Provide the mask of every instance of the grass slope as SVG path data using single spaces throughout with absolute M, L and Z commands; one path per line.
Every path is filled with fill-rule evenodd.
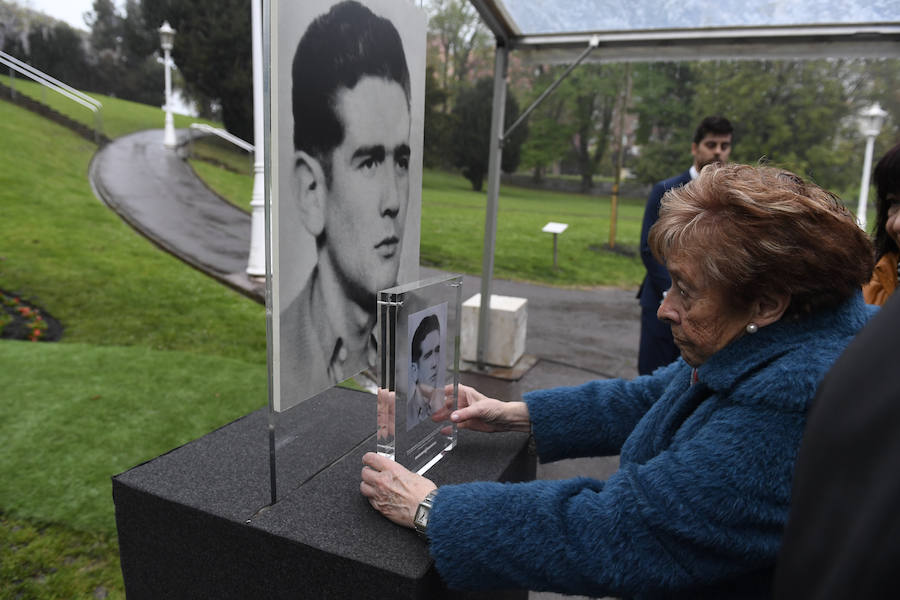
M 46 344 L 8 341 L 0 342 L 0 363 L 7 375 L 0 375 L 4 398 L 0 408 L 0 507 L 12 516 L 65 524 L 76 530 L 115 533 L 110 476 L 178 447 L 262 406 L 266 398 L 266 365 L 173 351 L 162 352 L 143 347 L 108 347 L 83 344 Z
M 199 160 L 192 159 L 188 162 L 195 172 L 207 185 L 211 189 L 224 199 L 241 209 L 249 212 L 251 210 L 250 203 L 253 190 L 253 177 L 249 174 L 241 174 L 230 171 Z
M 66 324 L 65 341 L 112 345 L 134 345 L 218 355 L 265 365 L 266 355 L 264 308 L 181 263 L 138 235 L 94 197 L 87 179 L 88 162 L 96 148 L 63 128 L 4 102 L 0 102 L 0 137 L 11 148 L 0 165 L 0 234 L 5 243 L 0 263 L 0 286 L 36 302 Z
M 149 129 L 162 129 L 164 125 L 164 111 L 160 108 L 94 93 L 87 94 L 100 101 L 103 105 L 100 112 L 103 132 L 111 139 L 137 131 Z M 96 123 L 94 113 L 72 100 L 37 83 L 18 76 L 14 79 L 2 74 L 0 81 L 21 93 L 31 97 L 78 122 L 94 128 Z M 188 116 L 173 114 L 173 120 L 175 128 L 187 128 L 193 122 L 207 123 L 216 126 L 220 125 L 206 120 Z
M 115 538 L 102 532 L 86 532 L 74 530 L 62 524 L 31 521 L 9 518 L 0 513 L 0 600 L 67 599 L 98 599 L 117 600 L 125 597 Z
M 220 426 L 266 404 L 266 349 L 264 308 L 167 255 L 132 230 L 94 197 L 87 179 L 88 164 L 97 147 L 61 127 L 0 100 L 0 240 L 0 286 L 33 301 L 62 321 L 66 328 L 61 344 L 0 341 L 0 536 L 0 598 L 124 598 L 115 539 L 110 477 Z

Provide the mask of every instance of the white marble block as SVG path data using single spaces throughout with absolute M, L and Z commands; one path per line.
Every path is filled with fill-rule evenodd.
M 487 364 L 505 367 L 512 367 L 524 353 L 527 327 L 527 299 L 515 297 L 492 295 L 489 316 L 489 337 L 485 351 L 484 360 Z M 464 361 L 477 362 L 478 326 L 481 300 L 481 293 L 472 296 L 462 304 L 461 331 L 461 357 Z

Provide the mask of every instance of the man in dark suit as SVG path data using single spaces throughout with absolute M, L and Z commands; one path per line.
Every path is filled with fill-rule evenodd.
M 813 402 L 795 468 L 790 512 L 775 575 L 775 598 L 833 600 L 849 598 L 897 598 L 897 568 L 900 563 L 900 382 L 897 360 L 900 355 L 900 294 L 894 294 L 846 349 L 824 379 Z
M 669 364 L 677 358 L 679 353 L 672 337 L 670 326 L 657 318 L 657 312 L 664 295 L 671 285 L 671 279 L 665 267 L 654 258 L 648 244 L 649 230 L 657 220 L 661 199 L 669 189 L 682 186 L 696 178 L 703 167 L 714 162 L 727 162 L 731 152 L 733 127 L 725 117 L 710 116 L 702 120 L 695 133 L 691 149 L 694 160 L 689 170 L 658 183 L 653 187 L 647 202 L 643 219 L 640 246 L 641 255 L 647 273 L 637 294 L 642 308 L 638 369 L 640 375 L 652 373 L 656 368 Z

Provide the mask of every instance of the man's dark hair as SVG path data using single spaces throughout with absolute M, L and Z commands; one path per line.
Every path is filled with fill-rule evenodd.
M 718 135 L 729 135 L 733 134 L 733 128 L 730 122 L 727 118 L 719 116 L 708 116 L 701 121 L 695 132 L 693 143 L 698 144 L 709 134 Z
M 888 213 L 891 203 L 887 198 L 889 193 L 900 194 L 900 144 L 897 144 L 885 153 L 875 167 L 873 175 L 877 199 L 877 212 L 874 235 L 874 243 L 877 259 L 890 252 L 897 252 L 898 248 L 893 238 L 885 230 L 888 217 Z
M 425 338 L 430 332 L 435 331 L 440 332 L 440 326 L 439 321 L 436 315 L 432 314 L 423 319 L 420 323 L 415 332 L 412 341 L 412 362 L 418 362 L 421 356 L 422 351 L 421 346 Z
M 375 15 L 367 8 L 355 1 L 349 0 L 334 5 L 329 12 L 316 18 L 305 32 L 296 49 L 292 69 L 292 100 L 294 124 L 294 147 L 316 157 L 322 164 L 327 184 L 331 184 L 330 152 L 344 140 L 344 127 L 335 110 L 336 97 L 341 88 L 352 89 L 365 76 L 381 77 L 398 83 L 404 91 L 408 106 L 410 97 L 410 77 L 399 33 L 389 20 Z

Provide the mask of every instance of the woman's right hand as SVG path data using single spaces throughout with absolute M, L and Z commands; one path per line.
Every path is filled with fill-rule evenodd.
M 459 428 L 485 432 L 510 431 L 530 432 L 530 420 L 527 405 L 523 402 L 505 402 L 488 397 L 469 386 L 458 385 L 458 408 L 450 414 L 450 420 L 456 423 Z M 452 397 L 453 385 L 445 387 L 445 395 Z

